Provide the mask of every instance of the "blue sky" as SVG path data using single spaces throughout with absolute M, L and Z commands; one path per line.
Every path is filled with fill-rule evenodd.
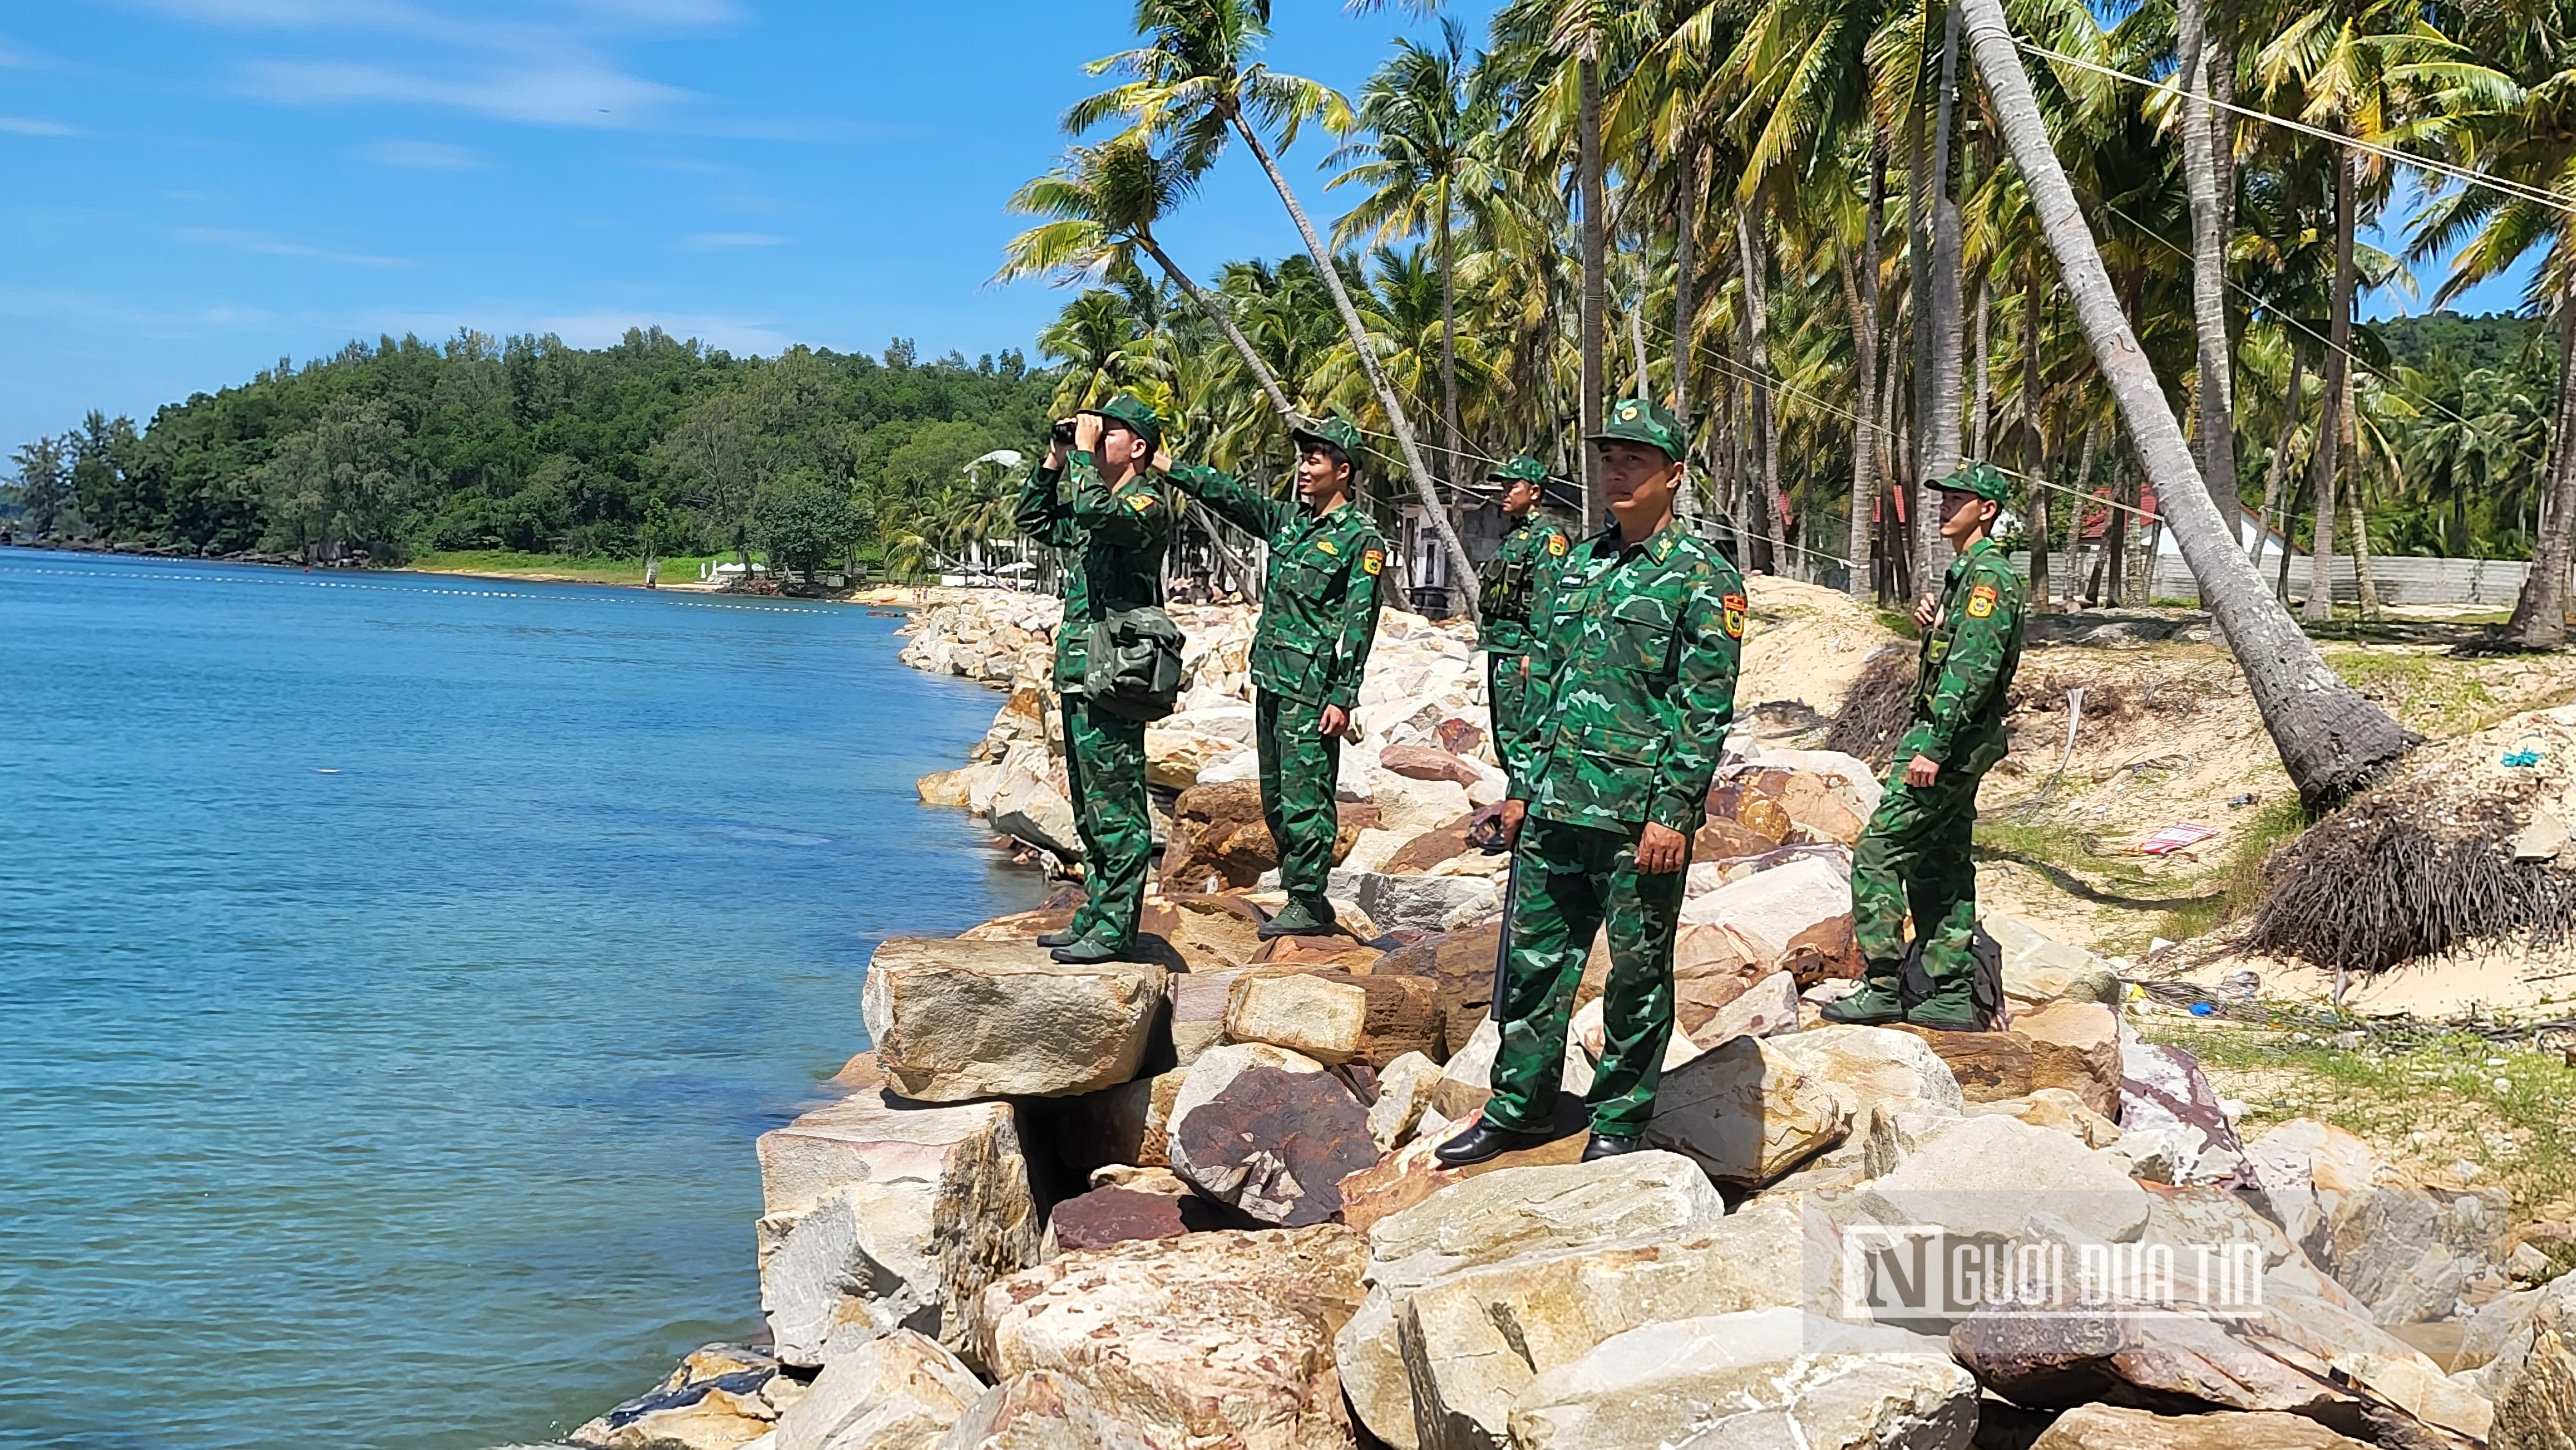
M 792 341 L 874 352 L 896 334 L 916 338 L 925 356 L 1024 347 L 1063 297 L 1042 284 L 986 287 L 1003 241 L 1022 224 L 1002 203 L 1061 149 L 1058 113 L 1097 85 L 1080 64 L 1132 41 L 1126 0 L 804 3 L 799 0 L 51 0 L 0 9 L 0 314 L 0 447 L 72 425 L 91 406 L 148 419 L 153 406 L 382 333 L 547 332 L 595 345 L 640 322 L 760 354 Z M 1248 156 L 1233 157 L 1169 236 L 1192 266 L 1299 245 Z M 1403 10 L 1354 19 L 1332 0 L 1286 0 L 1271 63 L 1354 90 L 1409 19 Z M 1334 211 L 1311 170 L 1328 149 L 1313 136 L 1289 155 L 1311 207 Z
M 902 334 L 931 356 L 1024 347 L 1062 297 L 1042 284 L 987 287 L 1002 241 L 1020 225 L 1001 204 L 1061 148 L 1057 114 L 1096 84 L 1080 66 L 1128 39 L 1126 0 L 808 3 L 791 0 L 49 0 L 0 15 L 0 160 L 10 180 L 0 211 L 0 447 L 72 425 L 91 406 L 147 419 L 154 406 L 383 333 L 552 332 L 592 345 L 646 322 L 739 351 L 770 353 L 789 341 L 872 352 Z M 1294 250 L 1299 243 L 1248 157 L 1234 156 L 1167 234 L 1186 266 Z M 1271 63 L 1353 91 L 1408 21 L 1401 7 L 1354 19 L 1334 0 L 1282 0 Z M 1289 159 L 1312 208 L 1337 211 L 1312 169 L 1327 148 L 1309 137 Z M 2512 304 L 2510 287 L 2469 298 L 2469 309 Z M 1491 4 L 1457 6 L 1478 27 Z

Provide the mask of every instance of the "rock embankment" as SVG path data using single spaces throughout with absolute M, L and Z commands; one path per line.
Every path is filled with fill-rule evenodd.
M 1587 1165 L 1574 1101 L 1554 1142 L 1461 1170 L 1432 1156 L 1484 1103 L 1497 1037 L 1487 1001 L 1500 928 L 1493 862 L 1465 842 L 1493 766 L 1473 661 L 1454 632 L 1393 617 L 1345 795 L 1357 819 L 1334 890 L 1348 902 L 1344 935 L 1263 942 L 1265 846 L 1222 773 L 1242 754 L 1239 627 L 1203 618 L 1182 733 L 1208 743 L 1156 752 L 1171 792 L 1166 868 L 1144 909 L 1145 961 L 1075 971 L 1053 966 L 1033 938 L 1067 921 L 1078 889 L 950 940 L 898 939 L 879 947 L 864 994 L 869 1050 L 834 1080 L 841 1097 L 760 1138 L 759 1272 L 768 1348 L 702 1351 L 658 1390 L 581 1429 L 585 1446 L 784 1450 L 1593 1450 L 1679 1444 L 1873 1450 L 2426 1447 L 2565 1450 L 2576 1392 L 2576 1289 L 2516 1287 L 2494 1195 L 2429 1189 L 2337 1129 L 2302 1120 L 2247 1142 L 2189 1054 L 2138 1040 L 2106 963 L 2000 918 L 2011 1024 L 1977 1035 L 1824 1025 L 1817 1010 L 1854 976 L 1847 852 L 1877 788 L 1855 761 L 1737 743 L 1711 795 L 1676 961 L 1678 1020 L 1649 1151 Z M 1073 862 L 1012 819 L 1049 780 L 1043 617 L 994 615 L 968 643 L 962 615 L 915 636 L 911 657 L 1012 689 L 968 783 L 1000 830 Z M 1588 1084 L 1600 1043 L 1598 950 L 1565 1057 L 1569 1087 Z

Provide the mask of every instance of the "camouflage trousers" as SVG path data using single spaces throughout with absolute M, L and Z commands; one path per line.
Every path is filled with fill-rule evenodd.
M 1906 950 L 1905 922 L 1909 908 L 1923 947 L 1923 967 L 1936 986 L 1973 982 L 1972 938 L 1976 915 L 1972 838 L 1979 774 L 1945 766 L 1932 786 L 1919 788 L 1905 784 L 1902 770 L 1912 757 L 1900 750 L 1900 761 L 1855 849 L 1851 877 L 1857 945 L 1868 976 L 1893 978 Z
M 1607 920 L 1610 964 L 1603 1000 L 1605 1049 L 1587 1100 L 1594 1132 L 1635 1137 L 1651 1118 L 1665 1050 L 1673 1025 L 1672 955 L 1686 872 L 1643 874 L 1634 865 L 1636 834 L 1530 818 L 1523 825 L 1514 860 L 1514 896 L 1507 916 L 1510 941 L 1493 1010 L 1501 1035 L 1485 1119 L 1503 1128 L 1544 1130 L 1554 1117 L 1574 1000 L 1591 944 Z
M 1077 694 L 1062 698 L 1068 790 L 1085 859 L 1086 902 L 1076 911 L 1071 928 L 1080 936 L 1124 947 L 1134 942 L 1152 846 L 1144 748 L 1144 724 L 1093 709 Z
M 1501 743 L 1510 738 L 1525 722 L 1528 691 L 1527 673 L 1528 655 L 1492 651 L 1487 655 L 1489 714 L 1497 758 L 1501 757 Z
M 1321 708 L 1264 690 L 1256 693 L 1256 741 L 1263 814 L 1278 853 L 1283 888 L 1293 896 L 1323 897 L 1329 879 L 1338 828 L 1336 793 L 1340 739 L 1320 735 Z

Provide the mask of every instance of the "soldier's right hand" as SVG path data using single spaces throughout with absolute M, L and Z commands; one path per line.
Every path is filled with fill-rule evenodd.
M 1928 595 L 1918 600 L 1913 612 L 1913 617 L 1919 628 L 1929 630 L 1938 622 L 1938 605 L 1935 599 Z
M 1498 819 L 1500 840 L 1506 849 L 1514 846 L 1526 816 L 1527 802 L 1516 799 L 1507 799 L 1502 805 Z

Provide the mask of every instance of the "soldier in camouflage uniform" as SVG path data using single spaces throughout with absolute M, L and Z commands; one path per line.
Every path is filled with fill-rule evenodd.
M 1445 1164 L 1468 1164 L 1544 1140 L 1556 1107 L 1573 1000 L 1593 938 L 1607 920 L 1611 967 L 1603 998 L 1605 1048 L 1588 1101 L 1592 1130 L 1586 1160 L 1637 1150 L 1648 1122 L 1673 1021 L 1672 954 L 1688 859 L 1731 717 L 1747 605 L 1737 570 L 1675 520 L 1672 501 L 1684 478 L 1685 441 L 1674 418 L 1654 402 L 1621 400 L 1597 439 L 1613 524 L 1561 559 L 1538 606 L 1528 719 L 1504 744 L 1511 782 L 1502 828 L 1516 838 L 1506 954 L 1493 1011 L 1502 1039 L 1482 1120 L 1435 1151 Z
M 1857 945 L 1865 963 L 1862 990 L 1822 1009 L 1832 1022 L 1878 1024 L 1902 1020 L 1927 1028 L 1974 1031 L 1984 1027 L 1974 1001 L 1975 878 L 1971 852 L 1979 779 L 2006 754 L 2005 705 L 2022 646 L 2025 584 L 1987 533 L 2009 495 L 2006 478 L 1991 466 L 1974 463 L 1943 481 L 1941 533 L 1956 549 L 1938 604 L 1927 598 L 1917 605 L 1916 622 L 1924 630 L 1910 725 L 1900 740 L 1881 802 L 1856 847 L 1851 877 Z M 1909 901 L 1931 994 L 1919 1002 L 1905 1002 L 1900 981 Z
M 1256 688 L 1256 733 L 1264 815 L 1278 852 L 1287 905 L 1258 931 L 1264 937 L 1331 932 L 1336 915 L 1325 895 L 1337 834 L 1338 749 L 1356 702 L 1381 607 L 1386 544 L 1361 510 L 1351 506 L 1359 433 L 1352 423 L 1336 418 L 1292 432 L 1302 504 L 1272 499 L 1209 467 L 1188 464 L 1169 469 L 1172 484 L 1242 529 L 1266 540 L 1271 554 L 1259 625 L 1250 652 L 1250 676 Z
M 1488 487 L 1499 486 L 1501 511 L 1514 523 L 1497 552 L 1480 574 L 1480 647 L 1487 655 L 1489 712 L 1495 740 L 1506 739 L 1524 718 L 1528 657 L 1531 646 L 1530 609 L 1549 570 L 1559 567 L 1572 545 L 1566 532 L 1541 506 L 1552 481 L 1540 461 L 1524 456 L 1503 464 L 1487 476 Z
M 1083 696 L 1089 623 L 1117 612 L 1162 602 L 1162 568 L 1175 526 L 1171 501 L 1146 469 L 1162 439 L 1159 417 L 1140 400 L 1123 393 L 1101 407 L 1075 416 L 1071 452 L 1059 437 L 1025 481 L 1014 518 L 1022 536 L 1070 554 L 1063 586 L 1064 612 L 1056 643 L 1055 676 L 1063 716 L 1067 784 L 1085 857 L 1087 897 L 1067 930 L 1040 937 L 1060 962 L 1098 962 L 1125 956 L 1134 945 L 1152 843 L 1142 723 L 1088 705 Z M 1071 498 L 1059 492 L 1070 461 Z

